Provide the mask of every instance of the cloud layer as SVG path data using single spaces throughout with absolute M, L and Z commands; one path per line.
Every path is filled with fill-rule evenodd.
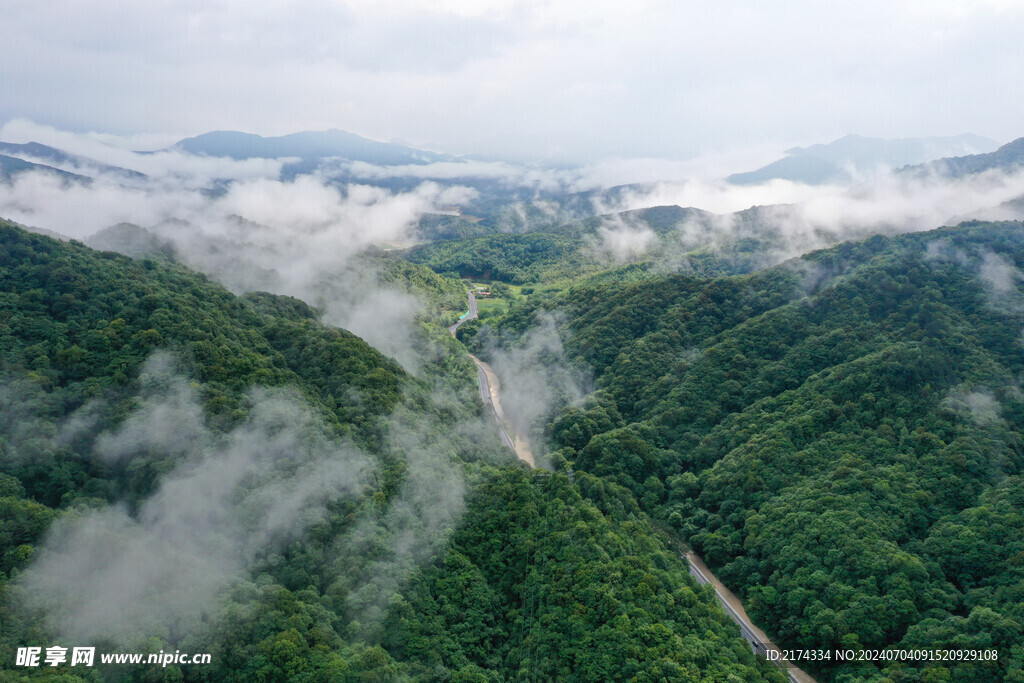
M 333 440 L 316 417 L 295 396 L 254 392 L 249 421 L 223 436 L 205 430 L 197 398 L 185 379 L 175 374 L 169 357 L 159 354 L 150 359 L 141 375 L 143 396 L 140 408 L 113 432 L 101 435 L 94 444 L 95 456 L 113 461 L 171 458 L 177 464 L 134 514 L 122 505 L 61 517 L 48 534 L 37 560 L 20 576 L 30 605 L 46 610 L 51 629 L 78 643 L 113 642 L 125 646 L 151 634 L 176 639 L 200 627 L 199 619 L 213 610 L 220 592 L 237 579 L 256 557 L 300 536 L 305 528 L 324 517 L 328 501 L 358 497 L 366 488 L 372 461 L 354 446 Z
M 201 635 L 221 608 L 221 600 L 234 584 L 251 579 L 254 568 L 317 526 L 346 524 L 326 549 L 322 579 L 333 584 L 327 592 L 343 596 L 339 604 L 360 637 L 379 639 L 380 623 L 392 597 L 416 569 L 444 549 L 462 511 L 465 486 L 451 443 L 464 437 L 495 444 L 497 437 L 480 435 L 483 422 L 449 424 L 444 432 L 422 414 L 399 409 L 386 428 L 381 453 L 371 455 L 333 435 L 297 393 L 253 389 L 248 420 L 225 434 L 205 428 L 200 401 L 188 379 L 178 373 L 173 356 L 158 351 L 141 370 L 138 407 L 116 428 L 90 438 L 92 456 L 116 468 L 136 469 L 154 463 L 153 471 L 162 471 L 153 492 L 132 508 L 122 504 L 74 511 L 62 515 L 49 530 L 33 563 L 19 575 L 19 592 L 24 608 L 44 612 L 47 625 L 56 636 L 79 644 L 108 642 L 127 649 L 153 636 L 172 644 Z M 404 468 L 394 476 L 388 494 L 367 495 L 379 489 L 383 463 L 404 462 Z M 336 516 L 339 502 L 347 502 L 351 523 Z M 10 397 L 3 390 L 11 384 L 0 385 L 0 400 Z
M 279 180 L 282 160 L 256 159 L 240 162 L 229 159 L 199 157 L 176 151 L 141 156 L 90 136 L 74 135 L 21 121 L 10 129 L 19 135 L 34 135 L 71 152 L 148 174 L 146 178 L 128 180 L 114 173 L 94 172 L 91 184 L 69 182 L 50 172 L 25 172 L 0 185 L 0 217 L 84 241 L 107 227 L 125 222 L 141 226 L 172 246 L 179 260 L 210 275 L 237 293 L 265 291 L 298 297 L 322 309 L 326 323 L 347 328 L 413 371 L 419 364 L 411 342 L 415 318 L 423 307 L 419 300 L 397 287 L 381 284 L 370 262 L 355 258 L 370 248 L 414 241 L 416 221 L 426 212 L 472 199 L 475 193 L 469 188 L 425 180 L 402 193 L 357 183 L 338 184 L 318 175 L 300 175 L 288 181 Z M 106 241 L 104 248 L 118 248 Z
M 1018 0 L 941 1 L 897 4 L 875 0 L 842 6 L 802 0 L 780 7 L 752 2 L 722 4 L 650 0 L 629 6 L 611 2 L 504 0 L 429 3 L 393 0 L 377 3 L 313 0 L 282 4 L 265 0 L 139 4 L 128 10 L 113 0 L 57 0 L 45 3 L 14 1 L 0 10 L 8 38 L 0 47 L 4 96 L 0 118 L 23 116 L 78 130 L 110 130 L 127 133 L 237 129 L 268 134 L 338 127 L 382 140 L 401 138 L 458 152 L 486 152 L 522 156 L 643 156 L 674 158 L 700 151 L 719 151 L 768 141 L 801 144 L 854 132 L 885 137 L 975 132 L 1006 141 L 1018 134 L 1024 108 L 1024 67 L 1018 47 L 1024 8 Z

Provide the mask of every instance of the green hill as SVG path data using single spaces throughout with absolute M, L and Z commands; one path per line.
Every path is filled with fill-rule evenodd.
M 439 154 L 398 144 L 380 142 L 336 129 L 324 131 L 307 131 L 276 137 L 267 137 L 235 131 L 216 131 L 181 140 L 173 148 L 194 154 L 237 159 L 298 157 L 305 161 L 327 158 L 339 158 L 383 165 L 420 164 L 454 159 L 449 155 Z
M 761 207 L 754 207 L 725 218 L 702 210 L 675 206 L 661 206 L 576 220 L 569 220 L 531 232 L 472 235 L 420 245 L 404 251 L 403 256 L 411 262 L 424 265 L 437 272 L 514 284 L 567 282 L 593 278 L 604 281 L 633 280 L 657 273 L 680 270 L 705 277 L 750 272 L 778 263 L 777 244 L 784 242 L 779 220 Z
M 678 531 L 745 600 L 752 618 L 784 648 L 875 649 L 940 648 L 998 650 L 998 662 L 809 663 L 826 681 L 885 676 L 896 680 L 1017 680 L 1024 660 L 1024 579 L 1019 508 L 1024 464 L 1024 400 L 1017 386 L 1024 371 L 1024 273 L 1024 228 L 1020 223 L 970 224 L 927 232 L 840 245 L 752 275 L 707 280 L 681 276 L 575 287 L 561 297 L 517 307 L 499 324 L 507 336 L 527 329 L 537 311 L 555 311 L 569 358 L 593 371 L 598 389 L 584 404 L 567 408 L 547 426 L 557 461 L 627 488 L 647 511 Z
M 681 560 L 621 486 L 591 477 L 525 472 L 483 418 L 473 368 L 459 345 L 446 335 L 439 336 L 435 365 L 414 378 L 352 334 L 320 324 L 317 311 L 296 299 L 259 292 L 241 297 L 167 259 L 136 259 L 51 239 L 0 222 L 0 636 L 0 666 L 19 676 L 91 681 L 99 675 L 132 680 L 437 680 L 498 681 L 518 678 L 720 680 L 784 680 L 778 670 L 754 656 L 708 590 L 697 587 Z M 105 652 L 208 652 L 211 665 L 26 668 L 13 666 L 17 647 L 86 644 Z M 396 261 L 383 277 L 415 285 L 420 269 Z
M 1024 164 L 1024 138 L 1019 138 L 1000 147 L 992 152 L 939 159 L 928 163 L 902 168 L 898 173 L 926 178 L 935 175 L 958 178 L 989 171 L 1000 171 L 1008 173 L 1018 171 Z

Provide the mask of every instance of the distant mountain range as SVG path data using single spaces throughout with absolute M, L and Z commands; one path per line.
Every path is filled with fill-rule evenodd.
M 936 174 L 948 177 L 962 177 L 994 169 L 1006 171 L 1013 171 L 1024 167 L 1024 138 L 1019 138 L 1006 144 L 991 152 L 939 159 L 926 163 L 902 168 L 899 172 L 903 174 L 909 173 L 920 174 Z
M 96 174 L 115 175 L 122 179 L 142 179 L 147 176 L 139 172 L 104 163 L 91 158 L 72 154 L 59 149 L 35 142 L 23 143 L 14 143 L 0 142 L 0 154 L 8 158 L 15 158 L 28 163 L 36 170 L 49 170 L 65 176 L 73 176 L 79 179 Z M 29 170 L 28 167 L 12 164 L 12 170 L 16 165 L 18 170 Z
M 179 141 L 172 148 L 194 154 L 230 158 L 238 160 L 254 158 L 280 158 L 295 157 L 307 162 L 331 158 L 340 158 L 380 165 L 426 164 L 441 161 L 454 161 L 457 157 L 422 150 L 399 144 L 379 142 L 340 130 L 333 129 L 319 132 L 301 132 L 278 137 L 265 137 L 258 135 L 233 131 L 216 131 Z
M 866 174 L 920 164 L 947 157 L 990 152 L 998 147 L 998 142 L 980 136 L 966 134 L 950 137 L 908 138 L 891 140 L 849 135 L 827 144 L 791 148 L 785 152 L 787 156 L 755 171 L 733 174 L 726 179 L 731 183 L 739 185 L 758 184 L 776 179 L 780 179 L 809 184 L 846 183 Z
M 298 175 L 315 171 L 331 160 L 357 161 L 382 166 L 421 165 L 442 161 L 457 161 L 458 157 L 423 150 L 400 144 L 379 142 L 340 130 L 303 132 L 277 137 L 268 137 L 233 131 L 216 131 L 181 140 L 169 149 L 199 156 L 224 157 L 240 160 L 255 158 L 289 158 L 294 160 L 282 168 L 282 179 L 291 179 Z M 35 142 L 23 143 L 0 142 L 0 180 L 9 180 L 11 176 L 26 171 L 48 171 L 70 181 L 87 181 L 99 175 L 113 176 L 120 180 L 137 180 L 146 178 L 145 174 L 108 164 Z
M 1000 147 L 991 140 L 976 135 L 888 140 L 851 135 L 832 142 L 787 150 L 785 157 L 756 171 L 732 175 L 727 180 L 738 185 L 783 179 L 812 184 L 834 183 L 845 184 L 880 171 L 928 176 L 957 177 L 996 168 L 1009 170 L 1024 167 L 1024 138 Z M 166 151 L 239 160 L 255 158 L 290 159 L 281 169 L 280 179 L 287 182 L 302 174 L 314 173 L 341 188 L 353 182 L 375 185 L 397 193 L 411 191 L 424 181 L 421 173 L 364 173 L 348 162 L 363 162 L 381 167 L 418 166 L 439 162 L 462 162 L 466 158 L 418 149 L 404 144 L 380 142 L 339 130 L 301 132 L 274 138 L 234 131 L 216 131 L 181 140 Z M 513 183 L 504 177 L 474 176 L 472 163 L 465 165 L 467 175 L 435 179 L 440 185 L 455 184 L 472 187 L 477 195 L 460 207 L 472 220 L 429 218 L 423 226 L 423 233 L 439 239 L 477 235 L 496 229 L 513 232 L 535 231 L 594 216 L 601 206 L 616 206 L 624 196 L 648 190 L 652 184 L 636 184 L 574 192 L 563 186 L 541 188 Z M 0 142 L 0 182 L 9 182 L 15 175 L 28 171 L 46 171 L 68 182 L 87 183 L 99 177 L 130 183 L 147 178 L 144 174 L 34 142 L 21 144 Z M 1019 215 L 1022 198 L 999 208 L 999 214 Z M 207 190 L 221 192 L 230 180 L 214 179 Z M 657 216 L 653 222 L 655 231 L 665 217 Z
M 14 175 L 28 171 L 43 171 L 55 174 L 65 180 L 81 182 L 88 182 L 92 179 L 84 176 L 64 171 L 57 168 L 32 162 L 16 157 L 0 154 L 0 180 L 9 181 Z

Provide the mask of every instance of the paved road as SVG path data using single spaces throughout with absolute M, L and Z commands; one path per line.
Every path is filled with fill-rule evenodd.
M 470 356 L 478 366 L 478 379 L 481 398 L 484 403 L 489 409 L 497 424 L 502 442 L 511 449 L 516 451 L 515 444 L 505 428 L 505 426 L 499 418 L 492 399 L 492 388 L 482 361 L 481 361 L 471 354 Z
M 491 414 L 497 424 L 503 442 L 515 451 L 517 457 L 530 465 L 535 467 L 535 461 L 527 439 L 509 428 L 501 407 L 500 396 L 500 387 L 498 379 L 488 364 L 469 353 L 471 358 L 478 367 L 478 381 L 482 399 L 491 410 Z
M 698 556 L 690 552 L 686 556 L 691 572 L 699 583 L 712 585 L 720 602 L 734 621 L 740 626 L 742 635 L 751 645 L 755 652 L 767 657 L 768 650 L 779 650 L 762 631 L 750 622 L 740 602 L 710 571 Z M 482 401 L 488 407 L 497 424 L 502 441 L 508 447 L 514 450 L 520 458 L 532 465 L 534 461 L 525 440 L 511 438 L 506 428 L 501 411 L 496 376 L 487 364 L 470 354 L 478 369 L 478 380 Z M 773 662 L 785 671 L 792 683 L 816 683 L 813 678 L 788 661 Z M 461 324 L 478 317 L 478 308 L 474 293 L 469 291 L 469 312 L 448 328 L 453 337 Z
M 464 315 L 454 324 L 448 327 L 449 332 L 454 336 L 459 326 L 468 321 L 478 317 L 478 306 L 473 291 L 468 291 L 469 308 L 468 312 Z
M 488 364 L 469 353 L 478 369 L 478 383 L 482 400 L 497 424 L 502 442 L 516 453 L 518 458 L 535 467 L 535 462 L 527 440 L 519 434 L 510 434 L 500 403 L 500 388 L 497 378 Z M 478 308 L 474 293 L 468 291 L 469 311 L 447 330 L 455 337 L 458 327 L 467 321 L 478 317 Z
M 687 552 L 686 557 L 692 574 L 700 584 L 711 584 L 720 602 L 728 614 L 740 627 L 742 635 L 751 645 L 755 653 L 767 657 L 770 650 L 778 652 L 779 648 L 767 638 L 766 634 L 754 625 L 746 614 L 741 602 L 714 576 L 699 557 L 691 552 Z M 791 683 L 816 683 L 813 678 L 790 662 L 785 660 L 769 660 L 786 673 Z

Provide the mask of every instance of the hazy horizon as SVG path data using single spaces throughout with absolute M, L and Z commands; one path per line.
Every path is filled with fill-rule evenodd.
M 1019 136 L 1024 106 L 1024 67 L 1019 38 L 1024 6 L 1019 0 L 945 1 L 924 5 L 871 2 L 843 8 L 802 1 L 780 9 L 749 2 L 725 5 L 649 2 L 627 7 L 613 3 L 445 0 L 432 6 L 401 0 L 379 3 L 311 1 L 293 4 L 220 2 L 125 6 L 105 0 L 8 3 L 0 12 L 9 35 L 0 49 L 5 65 L 0 120 L 26 119 L 62 130 L 131 136 L 140 141 L 184 137 L 214 130 L 239 130 L 271 137 L 301 130 L 343 129 L 373 139 L 454 153 L 564 159 L 587 162 L 608 158 L 688 159 L 752 149 L 775 149 L 830 141 L 849 133 L 884 138 L 945 136 L 972 133 L 1005 142 Z
M 885 142 L 920 141 L 936 141 L 945 152 L 922 156 L 920 162 L 947 156 L 958 156 L 990 151 L 1012 140 L 994 139 L 968 131 L 946 136 L 912 136 L 888 139 L 870 137 L 852 131 L 836 138 L 769 142 L 763 144 L 716 150 L 689 156 L 611 156 L 597 155 L 592 158 L 551 158 L 531 157 L 525 154 L 459 155 L 440 147 L 421 147 L 405 140 L 378 140 L 356 131 L 335 128 L 320 131 L 296 130 L 282 134 L 342 132 L 354 134 L 372 141 L 401 145 L 438 154 L 450 154 L 455 158 L 450 162 L 433 162 L 427 168 L 438 173 L 423 176 L 429 178 L 457 177 L 472 167 L 470 175 L 478 177 L 497 177 L 512 174 L 529 174 L 531 168 L 544 169 L 546 175 L 557 169 L 577 176 L 577 190 L 628 184 L 678 180 L 717 180 L 732 174 L 752 171 L 790 155 L 791 150 L 825 147 L 852 137 Z M 121 135 L 107 131 L 75 131 L 33 121 L 24 117 L 16 117 L 6 121 L 0 120 L 0 143 L 21 144 L 35 142 L 88 158 L 145 172 L 145 155 L 149 153 L 161 154 L 176 150 L 175 145 L 182 140 L 218 132 L 238 132 L 268 138 L 278 137 L 251 131 L 206 130 L 187 135 L 179 133 L 151 133 L 132 135 Z M 360 170 L 368 176 L 391 177 L 403 168 L 410 169 L 417 175 L 423 173 L 414 167 L 381 166 L 377 171 L 368 166 Z M 281 157 L 270 155 L 249 159 L 250 166 L 255 169 L 261 159 L 271 161 Z M 970 139 L 960 150 L 952 148 L 949 143 L 957 138 Z M 261 167 L 256 175 L 263 175 L 266 170 Z M 232 169 L 231 178 L 238 170 Z

